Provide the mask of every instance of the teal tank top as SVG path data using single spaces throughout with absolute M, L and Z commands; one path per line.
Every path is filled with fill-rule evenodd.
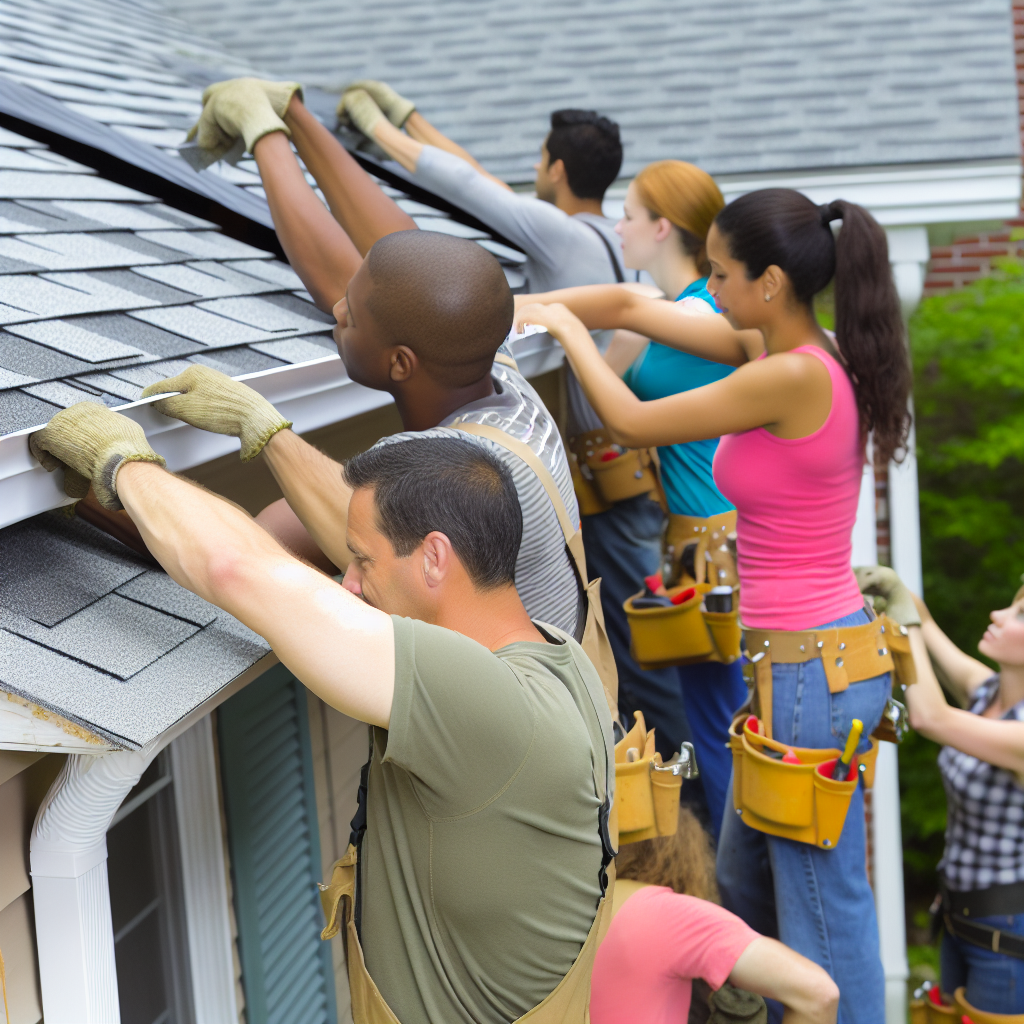
M 712 466 L 719 439 L 715 438 L 662 447 L 658 449 L 669 509 L 672 513 L 706 517 L 732 510 L 732 506 L 716 487 L 713 477 Z M 733 367 L 715 362 L 651 341 L 622 378 L 641 401 L 652 401 L 704 386 L 724 378 L 733 371 Z M 691 283 L 676 299 L 696 298 L 705 301 L 713 310 L 717 308 L 707 288 L 707 277 Z

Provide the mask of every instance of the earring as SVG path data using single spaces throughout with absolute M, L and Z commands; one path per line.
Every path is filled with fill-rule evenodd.
M 771 300 L 771 296 L 767 292 L 764 297 L 765 302 L 769 302 Z

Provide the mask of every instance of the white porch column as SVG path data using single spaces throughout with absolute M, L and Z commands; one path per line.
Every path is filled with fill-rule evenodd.
M 879 928 L 880 950 L 886 981 L 886 1024 L 904 1024 L 906 1017 L 906 981 L 909 974 L 907 960 L 897 748 L 883 742 L 879 750 L 872 800 L 872 840 L 874 855 L 873 885 Z M 916 461 L 914 454 L 914 438 L 912 432 L 903 464 L 889 466 L 889 516 L 892 565 L 907 585 L 917 593 L 921 592 L 920 535 Z M 890 261 L 904 317 L 908 320 L 921 298 L 930 249 L 925 227 L 895 227 L 887 229 Z
M 106 830 L 119 806 L 163 745 L 161 737 L 139 751 L 119 751 L 99 757 L 82 754 L 70 755 L 37 814 L 30 843 L 30 857 L 38 957 L 44 1016 L 48 1024 L 119 1024 L 120 1019 L 107 872 Z

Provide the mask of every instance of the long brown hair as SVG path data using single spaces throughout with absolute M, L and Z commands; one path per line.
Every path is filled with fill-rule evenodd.
M 885 231 L 865 208 L 839 199 L 819 207 L 796 190 L 776 188 L 753 191 L 733 201 L 718 214 L 715 221 L 726 240 L 731 256 L 745 265 L 749 280 L 758 279 L 771 264 L 785 271 L 798 302 L 810 308 L 814 296 L 834 279 L 836 341 L 854 384 L 862 434 L 872 433 L 876 461 L 883 466 L 892 458 L 902 459 L 910 427 L 908 401 L 913 381 L 899 301 L 891 271 Z M 837 240 L 829 223 L 843 221 Z
M 615 860 L 617 877 L 668 887 L 676 892 L 719 903 L 719 895 L 715 875 L 715 861 L 709 837 L 690 810 L 684 806 L 680 808 L 679 827 L 674 835 L 648 839 L 622 846 Z
M 679 232 L 684 252 L 695 260 L 700 271 L 706 275 L 710 272 L 705 249 L 706 237 L 712 223 L 725 204 L 720 190 L 709 174 L 692 164 L 677 160 L 661 160 L 648 165 L 637 174 L 633 181 L 638 197 L 653 219 L 666 218 Z

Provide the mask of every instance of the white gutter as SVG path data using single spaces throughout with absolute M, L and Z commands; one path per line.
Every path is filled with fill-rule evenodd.
M 273 403 L 284 416 L 293 421 L 296 432 L 303 433 L 350 418 L 393 401 L 387 393 L 370 389 L 351 381 L 338 355 L 329 355 L 316 360 L 237 376 Z M 28 452 L 28 437 L 39 425 L 0 438 L 0 528 L 71 502 L 63 493 L 61 473 L 46 473 Z M 116 407 L 143 427 L 154 448 L 167 459 L 168 468 L 176 473 L 238 450 L 240 444 L 236 438 L 206 432 L 160 414 L 152 406 L 158 397 Z M 522 371 L 528 377 L 536 376 L 560 365 L 564 352 L 548 335 L 531 328 L 531 333 L 509 339 Z

